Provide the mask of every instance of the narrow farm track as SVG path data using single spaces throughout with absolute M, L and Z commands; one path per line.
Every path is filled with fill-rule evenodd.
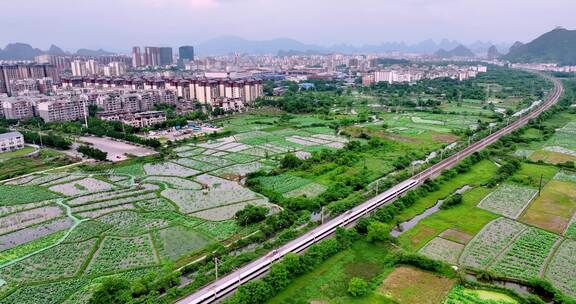
M 511 123 L 488 136 L 473 143 L 462 150 L 417 174 L 408 180 L 404 181 L 360 205 L 297 238 L 266 255 L 257 259 L 243 267 L 219 279 L 190 295 L 183 298 L 175 303 L 180 304 L 216 303 L 244 284 L 268 271 L 272 264 L 288 254 L 301 252 L 323 239 L 332 235 L 338 227 L 345 227 L 378 208 L 392 203 L 397 197 L 415 188 L 427 179 L 436 177 L 443 171 L 451 168 L 468 156 L 483 149 L 492 144 L 502 137 L 522 127 L 558 102 L 563 93 L 564 88 L 560 80 L 547 75 L 539 74 L 554 82 L 554 89 L 548 95 L 545 101 L 538 107 Z

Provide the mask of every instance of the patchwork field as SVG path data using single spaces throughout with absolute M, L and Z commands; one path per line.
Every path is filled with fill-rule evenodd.
M 91 290 L 93 280 L 81 279 L 87 276 L 96 278 L 112 274 L 147 270 L 154 271 L 164 264 L 185 259 L 212 244 L 248 234 L 254 230 L 239 228 L 233 220 L 235 213 L 249 203 L 268 207 L 272 213 L 281 210 L 265 198 L 242 186 L 237 178 L 257 170 L 274 168 L 274 161 L 250 155 L 195 147 L 179 150 L 184 153 L 198 152 L 189 158 L 181 158 L 155 163 L 119 165 L 103 172 L 84 173 L 80 171 L 30 175 L 0 186 L 0 283 L 0 296 L 11 295 L 4 301 L 22 303 L 52 303 L 58 299 L 65 298 L 81 289 Z M 44 293 L 36 302 L 29 294 Z M 53 280 L 66 280 L 67 284 L 54 284 Z M 227 149 L 234 149 L 233 145 L 228 145 Z
M 512 184 L 504 184 L 491 193 L 478 204 L 478 207 L 514 219 L 518 218 L 522 212 L 528 205 L 538 192 L 537 190 Z
M 378 289 L 377 292 L 386 296 L 399 303 L 427 303 L 432 304 L 441 303 L 452 288 L 454 280 L 413 268 L 407 267 L 398 267 L 393 272 L 388 275 L 382 284 Z
M 558 234 L 562 234 L 567 228 L 573 215 L 576 211 L 576 183 L 557 180 L 553 180 L 546 184 L 541 193 L 527 209 L 520 219 L 520 221 L 527 223 Z

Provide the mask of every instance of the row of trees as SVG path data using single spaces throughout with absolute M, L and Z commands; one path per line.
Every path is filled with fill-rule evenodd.
M 55 134 L 51 132 L 45 133 L 47 134 L 42 134 L 38 132 L 26 131 L 21 131 L 24 137 L 25 142 L 34 144 L 38 145 L 42 145 L 65 150 L 70 148 L 72 142 L 66 138 Z
M 83 145 L 78 148 L 78 152 L 79 152 L 85 155 L 85 156 L 93 158 L 97 160 L 104 161 L 107 159 L 107 155 L 108 153 L 92 147 L 85 145 Z

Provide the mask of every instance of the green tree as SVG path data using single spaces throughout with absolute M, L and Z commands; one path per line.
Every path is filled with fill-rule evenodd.
M 349 281 L 348 288 L 348 292 L 351 296 L 356 297 L 361 297 L 366 295 L 370 292 L 370 288 L 369 285 L 364 279 L 356 277 L 354 277 Z
M 390 238 L 390 234 L 391 228 L 390 226 L 381 222 L 375 221 L 371 222 L 368 226 L 368 232 L 367 237 L 368 241 L 372 242 L 383 241 L 387 240 Z
M 123 279 L 117 278 L 112 277 L 104 281 L 100 287 L 96 290 L 90 299 L 88 304 L 122 304 L 129 303 L 132 299 L 129 282 Z
M 244 209 L 240 210 L 235 214 L 236 220 L 239 225 L 246 226 L 255 223 L 257 223 L 265 219 L 270 209 L 260 206 L 255 206 L 250 204 L 246 206 L 245 205 Z
M 280 162 L 281 167 L 287 169 L 291 169 L 299 167 L 302 163 L 302 160 L 301 160 L 293 154 L 292 153 L 288 153 L 290 154 L 285 155 L 283 159 Z

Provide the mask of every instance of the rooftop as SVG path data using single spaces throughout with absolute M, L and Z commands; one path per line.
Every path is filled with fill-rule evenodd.
M 4 133 L 0 134 L 0 139 L 7 139 L 15 137 L 22 137 L 23 135 L 19 132 L 7 132 L 9 133 Z

